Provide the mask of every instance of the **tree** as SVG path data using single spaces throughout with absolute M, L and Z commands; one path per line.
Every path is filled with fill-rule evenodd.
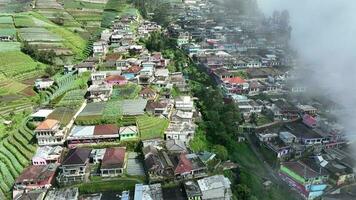
M 224 146 L 220 145 L 214 145 L 212 149 L 212 151 L 216 154 L 219 159 L 223 160 L 227 160 L 228 158 L 228 152 L 226 148 Z
M 245 185 L 243 184 L 239 184 L 235 186 L 234 189 L 236 191 L 236 195 L 238 200 L 250 200 L 251 196 L 251 192 L 249 188 Z
M 250 118 L 250 123 L 255 124 L 253 125 L 257 125 L 257 117 L 256 113 L 251 113 Z
M 53 76 L 56 72 L 55 68 L 52 66 L 47 66 L 45 69 L 45 73 L 49 76 Z

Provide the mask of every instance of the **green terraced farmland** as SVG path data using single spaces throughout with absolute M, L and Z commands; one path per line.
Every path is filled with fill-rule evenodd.
M 164 134 L 164 131 L 167 129 L 169 122 L 167 119 L 155 117 L 147 116 L 139 116 L 137 119 L 137 123 L 141 137 L 141 139 L 145 140 L 146 139 L 159 138 L 163 138 Z

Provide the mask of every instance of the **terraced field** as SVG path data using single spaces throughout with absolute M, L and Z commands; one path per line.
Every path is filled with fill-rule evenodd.
M 149 116 L 139 116 L 137 119 L 137 126 L 138 126 L 141 137 L 142 140 L 146 139 L 159 138 L 163 138 L 164 134 L 164 132 L 168 127 L 169 122 L 167 119 Z
M 26 126 L 27 120 L 26 118 L 18 129 L 8 134 L 0 143 L 0 199 L 7 199 L 4 197 L 8 196 L 8 195 L 16 178 L 29 163 L 36 149 L 36 145 L 31 141 L 35 133 Z

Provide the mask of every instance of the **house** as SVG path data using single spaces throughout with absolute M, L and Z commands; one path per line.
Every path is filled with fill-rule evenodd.
M 91 74 L 91 80 L 93 85 L 99 85 L 103 83 L 107 76 L 105 72 L 95 72 Z
M 208 177 L 198 180 L 197 182 L 199 186 L 200 190 L 202 194 L 202 200 L 216 200 L 214 199 L 228 200 L 232 199 L 231 184 L 230 180 L 224 176 L 222 175 L 216 175 Z
M 175 99 L 175 107 L 177 110 L 188 111 L 194 111 L 194 109 L 195 111 L 194 104 L 192 97 L 188 96 L 180 96 Z
M 279 137 L 275 137 L 269 141 L 265 142 L 265 146 L 270 150 L 271 150 L 273 155 L 278 159 L 284 159 L 290 155 L 292 151 L 292 147 L 288 144 L 284 143 Z
M 314 170 L 308 162 L 308 164 L 304 162 L 300 161 L 292 161 L 288 162 L 281 163 L 279 175 L 288 185 L 296 190 L 301 194 L 307 199 L 314 199 L 322 195 L 327 186 L 326 181 L 328 180 L 328 176 L 324 169 L 320 167 Z
M 184 143 L 180 140 L 168 140 L 165 142 L 165 146 L 167 150 L 167 151 L 173 154 L 179 154 L 188 152 L 188 151 Z
M 62 156 L 63 147 L 59 146 L 41 146 L 43 147 L 38 147 L 35 154 L 32 158 L 32 164 L 35 165 L 47 165 L 51 163 L 58 163 L 60 162 L 61 154 Z
M 97 144 L 103 142 L 111 142 L 115 141 L 119 139 L 119 128 L 114 124 L 100 124 L 102 125 L 88 126 L 74 126 L 67 138 L 68 147 L 72 148 L 79 144 Z
M 215 158 L 216 154 L 210 152 L 204 151 L 205 152 L 200 152 L 197 154 L 202 162 L 205 164 L 211 160 Z
M 47 189 L 40 189 L 36 190 L 33 190 L 26 192 L 15 194 L 13 196 L 13 200 L 43 200 L 45 198 L 47 191 Z M 19 192 L 21 192 L 20 190 Z
M 240 77 L 235 77 L 229 78 L 231 77 L 222 79 L 223 81 L 223 87 L 230 93 L 235 93 L 240 94 L 245 92 L 249 87 L 249 83 Z
M 49 145 L 63 145 L 63 144 L 65 140 L 65 131 L 60 129 L 60 122 L 57 120 L 50 119 L 46 119 L 46 120 L 42 122 L 36 127 L 35 132 L 38 143 L 40 146 Z
M 45 78 L 41 79 L 36 79 L 35 82 L 35 88 L 38 90 L 44 90 L 50 87 L 54 84 L 54 80 L 48 78 Z
M 163 200 L 162 189 L 161 184 L 159 183 L 155 184 L 147 185 L 140 184 L 137 184 L 135 185 L 134 200 Z
M 206 173 L 207 169 L 205 165 L 196 154 L 192 154 L 182 153 L 176 158 L 178 159 L 178 163 L 175 168 L 174 170 L 174 174 L 177 179 L 184 179 L 197 178 L 206 176 Z
M 277 116 L 279 115 L 285 120 L 293 120 L 298 119 L 299 115 L 298 108 L 297 108 L 293 105 L 286 101 L 281 99 L 278 100 L 273 102 L 275 106 L 273 111 Z
M 188 44 L 192 38 L 191 34 L 187 31 L 185 32 L 180 32 L 177 40 L 177 45 L 180 46 L 185 45 L 183 44 Z
M 304 124 L 300 122 L 296 121 L 297 122 L 293 122 L 287 123 L 285 124 L 281 131 L 284 132 L 288 132 L 295 136 L 297 138 L 296 142 L 298 142 L 302 144 L 307 146 L 318 145 L 323 145 L 326 140 L 325 138 L 315 131 Z
M 113 147 L 111 148 L 107 148 L 105 152 L 104 156 L 102 160 L 100 170 L 102 178 L 103 177 L 111 177 L 120 175 L 124 173 L 124 169 L 126 168 L 126 149 L 121 147 Z
M 3 34 L 5 35 L 0 35 L 0 41 L 2 42 L 6 42 L 13 41 L 14 40 L 14 36 L 13 35 L 5 34 L 7 35 Z
M 174 122 L 183 122 L 192 123 L 194 119 L 193 117 L 194 113 L 192 112 L 185 112 L 181 110 L 178 110 L 174 112 L 171 117 L 171 121 Z
M 128 81 L 125 76 L 119 75 L 108 75 L 110 76 L 106 77 L 105 82 L 109 84 L 110 85 L 124 85 L 128 83 Z
M 81 148 L 76 148 L 74 149 L 70 149 L 66 156 L 64 158 L 62 162 L 60 167 L 60 171 L 57 177 L 57 181 L 61 184 L 66 184 L 81 181 L 79 182 L 85 181 L 85 177 L 88 172 L 89 168 L 89 159 L 91 151 L 91 149 Z
M 120 140 L 124 140 L 137 138 L 139 135 L 138 131 L 137 126 L 123 126 L 125 127 L 120 127 L 119 133 L 120 137 Z
M 194 137 L 195 129 L 195 125 L 191 123 L 183 122 L 170 122 L 170 123 L 164 134 L 165 134 L 165 138 L 168 140 L 170 139 L 179 140 L 185 143 L 186 144 L 188 144 L 190 140 Z
M 169 77 L 169 83 L 170 83 L 175 87 L 179 89 L 179 91 L 184 92 L 186 92 L 188 90 L 186 80 L 181 72 L 177 72 L 175 73 L 171 73 Z
M 159 86 L 160 87 L 165 87 L 168 83 L 169 74 L 169 70 L 167 69 L 156 69 L 154 74 L 155 78 L 154 84 Z
M 74 69 L 77 69 L 79 74 L 86 72 L 94 72 L 95 70 L 95 62 L 91 61 L 85 61 L 76 65 L 74 65 Z
M 47 189 L 51 187 L 54 181 L 55 177 L 55 174 L 58 166 L 59 165 L 51 163 L 53 164 L 45 165 L 32 165 L 24 169 L 20 176 L 16 178 L 14 185 L 14 196 L 16 196 L 15 194 L 19 193 L 19 191 L 27 191 L 40 189 L 45 188 Z
M 312 115 L 304 114 L 302 120 L 302 122 L 306 125 L 311 128 L 316 128 L 317 124 L 317 119 L 311 116 Z
M 189 181 L 187 181 L 183 183 L 184 189 L 187 196 L 188 200 L 201 200 L 202 198 L 202 192 L 200 190 L 199 186 L 197 182 L 193 180 Z
M 294 135 L 291 133 L 287 131 L 283 131 L 279 133 L 279 138 L 286 144 L 292 144 L 298 141 L 298 138 Z
M 93 149 L 91 152 L 90 159 L 90 163 L 99 164 L 100 164 L 103 158 L 106 151 L 106 149 L 104 148 L 100 149 Z
M 91 85 L 88 89 L 89 95 L 89 99 L 95 102 L 106 101 L 111 97 L 113 89 L 112 85 L 105 83 L 101 83 L 103 84 L 95 85 Z
M 108 46 L 107 42 L 103 41 L 97 41 L 99 42 L 94 42 L 93 45 L 93 52 L 94 56 L 100 56 L 105 55 L 108 51 Z
M 309 114 L 307 115 L 315 116 L 317 113 L 317 109 L 314 107 L 310 105 L 298 105 L 297 107 L 303 115 L 304 114 Z
M 78 200 L 79 196 L 79 192 L 78 188 L 69 187 L 69 188 L 58 189 L 54 189 L 49 191 L 48 192 L 44 200 Z
M 172 178 L 174 174 L 174 164 L 173 164 L 171 159 L 168 155 L 167 152 L 162 149 L 159 149 L 151 145 L 145 146 L 142 150 L 144 157 L 144 162 L 145 168 L 149 177 L 149 181 L 152 182 Z
M 145 111 L 153 115 L 158 116 L 164 116 L 168 118 L 168 116 L 172 107 L 170 103 L 164 100 L 159 100 L 161 101 L 148 101 L 147 105 L 146 106 Z
M 154 90 L 149 87 L 143 87 L 140 92 L 139 94 L 140 96 L 141 97 L 145 99 L 154 100 L 156 98 L 157 94 Z

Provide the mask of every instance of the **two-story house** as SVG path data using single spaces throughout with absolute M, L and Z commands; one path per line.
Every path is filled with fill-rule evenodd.
M 36 127 L 35 132 L 38 143 L 40 146 L 49 145 L 63 145 L 64 141 L 65 141 L 66 131 L 61 129 L 60 127 L 60 123 L 58 120 L 50 119 L 46 119 L 46 120 L 42 122 Z
M 77 148 L 73 149 L 70 149 L 69 151 L 63 160 L 60 167 L 60 171 L 57 177 L 57 181 L 61 184 L 66 184 L 76 182 L 82 182 L 84 181 L 89 169 L 89 160 L 91 152 L 91 149 L 83 148 Z

